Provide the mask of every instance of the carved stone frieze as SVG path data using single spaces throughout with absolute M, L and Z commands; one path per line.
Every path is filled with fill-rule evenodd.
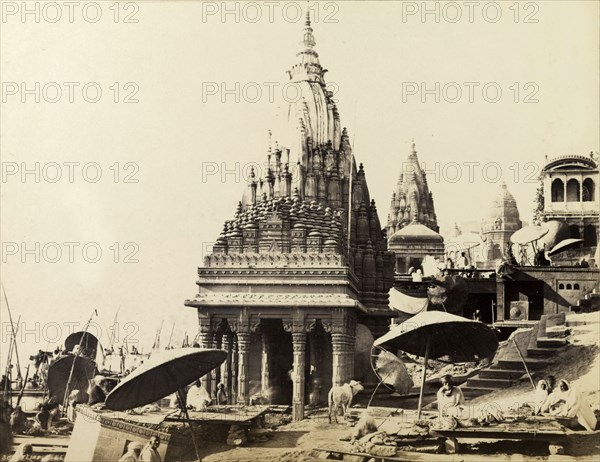
M 234 253 L 230 254 L 214 253 L 204 258 L 204 266 L 209 267 L 295 267 L 306 267 L 314 266 L 316 267 L 329 266 L 335 267 L 344 266 L 344 256 L 336 253 L 321 253 L 317 252 L 303 253 L 296 252 L 290 253 L 280 253 L 276 252 L 264 253 L 258 253 L 251 252 L 247 253 Z
M 221 293 L 211 292 L 198 294 L 194 301 L 194 305 L 239 305 L 243 306 L 252 305 L 269 305 L 314 306 L 355 307 L 358 302 L 345 294 L 287 293 L 253 293 L 231 292 Z

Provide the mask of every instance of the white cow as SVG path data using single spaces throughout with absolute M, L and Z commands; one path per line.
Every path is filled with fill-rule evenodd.
M 357 381 L 352 380 L 348 383 L 341 386 L 335 386 L 331 388 L 328 394 L 329 416 L 329 421 L 331 424 L 332 418 L 332 412 L 336 423 L 338 423 L 337 418 L 337 414 L 340 407 L 341 407 L 344 415 L 345 415 L 352 402 L 353 397 L 359 392 L 364 390 L 364 387 Z

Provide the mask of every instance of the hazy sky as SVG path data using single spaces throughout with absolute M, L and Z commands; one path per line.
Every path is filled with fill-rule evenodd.
M 193 336 L 197 328 L 196 312 L 182 303 L 196 293 L 197 266 L 242 195 L 249 163 L 264 162 L 267 132 L 285 98 L 294 99 L 294 90 L 284 86 L 302 36 L 304 2 L 141 2 L 76 2 L 72 11 L 62 3 L 27 2 L 31 12 L 23 15 L 22 2 L 3 2 L 1 32 L 2 278 L 15 318 L 21 315 L 30 349 L 61 342 L 71 320 L 82 326 L 96 307 L 104 341 L 116 310 L 120 307 L 120 338 L 127 334 L 147 349 L 161 320 L 165 320 L 162 339 L 165 344 L 175 321 L 174 343 L 180 343 L 185 330 Z M 425 16 L 422 2 L 341 2 L 310 4 L 318 14 L 313 22 L 318 54 L 338 103 L 343 126 L 348 127 L 357 161 L 364 163 L 371 196 L 376 199 L 382 225 L 386 221 L 391 194 L 414 137 L 421 162 L 426 166 L 440 226 L 447 229 L 454 221 L 480 222 L 503 177 L 516 198 L 523 220 L 530 220 L 538 172 L 547 156 L 598 151 L 599 101 L 598 86 L 598 2 L 480 2 L 471 9 L 464 3 L 428 2 Z M 2 299 L 2 363 L 9 331 Z

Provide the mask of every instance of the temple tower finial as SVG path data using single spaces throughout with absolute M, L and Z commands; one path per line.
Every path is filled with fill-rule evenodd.
M 306 49 L 313 49 L 316 44 L 313 34 L 313 30 L 311 26 L 310 12 L 311 11 L 307 10 L 305 23 L 305 27 L 303 33 L 303 39 L 301 45 Z

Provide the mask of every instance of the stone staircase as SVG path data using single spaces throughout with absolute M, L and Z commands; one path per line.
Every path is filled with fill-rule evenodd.
M 516 333 L 514 337 L 521 353 L 524 358 L 530 373 L 535 377 L 537 371 L 544 368 L 552 362 L 551 357 L 568 343 L 564 337 L 568 334 L 565 322 L 565 315 L 564 313 L 557 315 L 545 315 L 532 329 Z M 471 378 L 461 388 L 466 399 L 472 399 L 503 388 L 508 388 L 521 382 L 529 380 L 522 360 L 512 340 L 511 340 L 502 352 L 500 352 L 495 360 L 489 368 L 480 371 L 478 375 Z

